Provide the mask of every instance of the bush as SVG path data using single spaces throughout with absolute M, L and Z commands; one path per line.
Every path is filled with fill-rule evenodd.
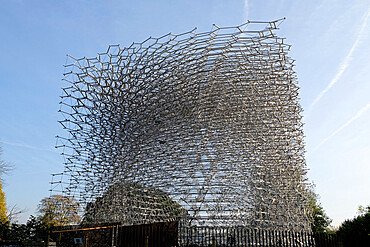
M 345 220 L 339 228 L 338 233 L 342 236 L 345 246 L 362 247 L 366 247 L 370 246 L 370 206 L 368 206 L 366 210 L 360 215 L 350 220 Z

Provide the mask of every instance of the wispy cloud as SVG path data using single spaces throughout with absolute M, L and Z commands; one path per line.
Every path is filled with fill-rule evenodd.
M 57 151 L 52 149 L 42 148 L 37 147 L 30 145 L 22 143 L 17 143 L 5 141 L 0 141 L 1 144 L 5 144 L 7 145 L 19 147 L 31 149 L 36 150 L 42 151 L 46 151 L 56 153 L 60 153 Z
M 244 0 L 244 4 L 243 8 L 244 10 L 243 14 L 244 13 L 243 17 L 243 21 L 246 22 L 248 21 L 249 17 L 249 4 L 248 0 Z
M 347 55 L 342 62 L 338 71 L 334 77 L 325 89 L 319 93 L 310 106 L 308 110 L 308 115 L 312 110 L 313 108 L 328 91 L 337 83 L 351 62 L 354 51 L 356 50 L 359 44 L 363 37 L 364 33 L 366 30 L 367 23 L 370 15 L 370 6 L 367 11 L 363 20 L 363 22 L 354 42 L 350 50 Z
M 313 152 L 320 148 L 321 146 L 336 135 L 351 124 L 356 120 L 362 116 L 364 114 L 370 109 L 370 103 L 369 103 L 362 108 L 349 120 L 344 124 L 341 126 L 330 135 L 323 140 L 314 148 L 309 152 Z

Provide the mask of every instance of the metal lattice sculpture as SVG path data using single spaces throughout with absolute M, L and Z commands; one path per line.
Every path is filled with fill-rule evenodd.
M 61 123 L 69 133 L 68 138 L 58 137 L 64 150 L 67 181 L 62 193 L 75 197 L 85 209 L 85 222 L 121 222 L 128 225 L 182 219 L 190 225 L 239 225 L 268 229 L 308 230 L 310 221 L 307 203 L 306 169 L 304 155 L 303 136 L 296 76 L 292 69 L 294 61 L 286 55 L 290 47 L 276 33 L 278 22 L 248 22 L 240 26 L 223 28 L 215 26 L 211 32 L 197 33 L 193 30 L 179 35 L 168 34 L 160 38 L 150 38 L 142 43 L 134 43 L 126 49 L 114 44 L 104 53 L 95 58 L 73 59 L 73 63 L 66 66 L 65 80 L 69 85 L 64 89 L 61 111 L 65 118 Z

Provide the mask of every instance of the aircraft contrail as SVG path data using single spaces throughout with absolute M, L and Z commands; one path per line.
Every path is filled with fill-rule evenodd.
M 349 65 L 352 59 L 352 56 L 354 52 L 358 46 L 361 40 L 366 29 L 366 25 L 370 15 L 370 7 L 369 7 L 362 24 L 359 32 L 358 33 L 355 41 L 346 57 L 344 59 L 337 73 L 328 85 L 323 91 L 319 93 L 310 106 L 308 110 L 308 113 L 310 113 L 315 105 L 319 102 L 322 97 L 337 83 Z
M 357 112 L 353 117 L 340 127 L 322 141 L 314 148 L 309 152 L 313 152 L 315 151 L 319 148 L 330 139 L 336 135 L 345 128 L 347 127 L 351 124 L 356 120 L 359 118 L 370 109 L 370 103 L 369 103 L 366 105 Z
M 44 148 L 41 148 L 26 144 L 22 143 L 17 143 L 5 141 L 0 141 L 0 143 L 2 143 L 8 145 L 20 147 L 25 148 L 36 150 L 42 151 L 46 151 L 56 153 L 61 153 L 56 151 L 56 150 Z
M 244 16 L 243 21 L 246 22 L 248 21 L 249 15 L 249 5 L 248 0 L 245 0 L 244 3 Z

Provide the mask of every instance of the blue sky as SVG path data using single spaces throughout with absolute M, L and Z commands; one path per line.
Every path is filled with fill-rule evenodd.
M 370 204 L 370 93 L 370 45 L 370 2 L 366 0 L 318 0 L 306 1 L 284 0 L 255 0 L 243 1 L 239 0 L 179 1 L 162 0 L 156 1 L 94 1 L 72 0 L 58 1 L 16 0 L 10 1 L 0 0 L 0 140 L 3 150 L 3 159 L 12 163 L 15 169 L 5 177 L 5 190 L 9 207 L 14 205 L 27 210 L 18 220 L 23 223 L 35 210 L 40 200 L 49 195 L 51 174 L 63 171 L 63 159 L 54 148 L 56 141 L 55 136 L 66 134 L 57 122 L 62 116 L 57 113 L 59 106 L 66 53 L 76 57 L 94 57 L 100 52 L 105 52 L 110 44 L 128 46 L 133 42 L 141 42 L 150 36 L 158 37 L 170 32 L 181 33 L 198 26 L 198 31 L 209 31 L 214 23 L 220 26 L 234 26 L 244 23 L 247 19 L 268 21 L 287 17 L 280 27 L 278 35 L 286 37 L 288 43 L 292 45 L 290 56 L 296 60 L 296 70 L 301 88 L 300 93 L 305 125 L 306 157 L 310 178 L 316 185 L 316 192 L 320 194 L 322 204 L 328 215 L 334 220 L 333 225 L 337 225 L 345 219 L 354 217 L 358 206 Z

